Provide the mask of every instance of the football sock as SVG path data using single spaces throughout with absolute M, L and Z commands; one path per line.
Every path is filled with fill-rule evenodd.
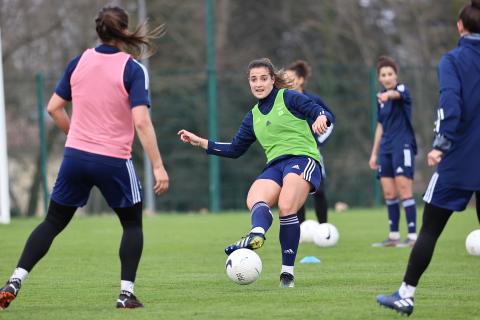
M 294 266 L 292 266 L 282 265 L 281 272 L 282 273 L 286 272 L 292 275 L 294 275 Z
M 20 282 L 22 282 L 26 279 L 28 275 L 28 271 L 22 268 L 18 268 L 18 266 L 14 271 L 11 277 L 10 278 L 11 281 L 16 280 L 20 280 Z
M 416 232 L 416 215 L 417 217 L 416 210 L 415 199 L 411 198 L 410 199 L 406 199 L 402 201 L 402 204 L 404 208 L 406 214 L 406 218 L 408 229 L 408 233 L 411 234 L 415 234 Z
M 403 281 L 398 291 L 400 296 L 402 299 L 415 297 L 414 296 L 416 288 L 417 287 L 409 285 L 404 282 Z
M 400 211 L 398 199 L 387 199 L 386 202 L 388 212 L 390 231 L 393 232 L 398 232 L 399 230 Z
M 412 286 L 417 286 L 419 280 L 423 273 L 427 269 L 432 257 L 436 243 L 446 224 L 452 213 L 451 210 L 441 208 L 428 203 L 426 203 L 423 215 L 423 222 L 414 247 L 412 248 L 407 266 L 407 269 L 403 281 Z
M 51 200 L 45 220 L 34 229 L 30 235 L 25 245 L 24 249 L 17 265 L 17 267 L 30 272 L 35 265 L 48 251 L 55 237 L 67 226 L 74 214 L 77 208 L 68 206 L 61 205 Z
M 131 293 L 134 293 L 134 283 L 130 281 L 122 280 L 121 281 L 121 291 L 127 291 Z
M 256 203 L 252 208 L 251 213 L 251 220 L 252 228 L 251 232 L 258 233 L 266 233 L 272 224 L 273 219 L 271 211 L 269 206 L 265 202 L 261 201 Z
M 395 240 L 399 240 L 400 238 L 400 232 L 389 232 L 389 239 Z
M 279 237 L 281 246 L 282 254 L 282 265 L 289 266 L 294 266 L 296 256 L 299 243 L 300 235 L 300 225 L 296 214 L 291 214 L 291 215 L 280 217 L 280 228 Z

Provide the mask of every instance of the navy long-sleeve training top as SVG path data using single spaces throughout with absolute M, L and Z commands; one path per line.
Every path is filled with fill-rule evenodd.
M 437 134 L 432 147 L 443 151 L 444 155 L 437 169 L 438 174 L 445 177 L 446 183 L 452 187 L 467 190 L 476 191 L 480 190 L 480 172 L 479 168 L 480 162 L 480 34 L 471 34 L 461 38 L 457 47 L 442 57 L 438 67 L 438 74 L 440 95 L 437 113 L 438 117 L 435 130 Z
M 233 158 L 237 158 L 245 153 L 252 143 L 256 141 L 256 137 L 253 128 L 253 115 L 251 109 L 245 116 L 234 138 L 228 143 L 209 141 L 208 146 L 207 153 L 224 157 Z M 323 112 L 332 124 L 335 120 L 333 113 L 329 112 L 326 106 L 319 105 L 306 96 L 293 90 L 284 90 L 284 99 L 287 109 L 296 117 L 303 120 L 314 122 L 319 115 Z M 259 110 L 264 114 L 269 113 L 273 106 L 278 90 L 274 87 L 268 96 L 258 101 Z

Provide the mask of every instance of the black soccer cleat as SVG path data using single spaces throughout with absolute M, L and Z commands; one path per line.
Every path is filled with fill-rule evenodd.
M 116 308 L 129 309 L 145 307 L 143 305 L 137 298 L 134 294 L 128 291 L 122 290 L 120 293 L 119 297 L 117 300 Z
M 287 272 L 283 272 L 280 276 L 280 283 L 279 287 L 282 288 L 293 288 L 294 286 L 294 276 L 291 274 Z
M 236 250 L 243 248 L 254 250 L 258 249 L 263 246 L 264 242 L 266 239 L 264 235 L 265 234 L 257 233 L 249 233 L 238 241 L 231 245 L 225 248 L 225 252 L 228 256 L 229 255 Z
M 377 296 L 377 301 L 381 306 L 392 309 L 403 315 L 409 316 L 412 314 L 414 307 L 414 297 L 405 298 L 401 298 L 398 291 L 390 295 L 381 295 Z
M 13 279 L 8 281 L 7 281 L 5 285 L 0 290 L 0 310 L 6 309 L 10 304 L 16 297 L 21 287 L 21 280 L 19 279 Z

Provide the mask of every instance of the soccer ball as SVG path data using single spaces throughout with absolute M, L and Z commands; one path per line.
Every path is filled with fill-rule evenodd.
M 467 236 L 465 244 L 466 245 L 466 249 L 469 254 L 473 256 L 480 256 L 480 229 L 472 231 L 468 236 Z
M 320 224 L 317 221 L 313 220 L 306 220 L 300 224 L 300 243 L 304 243 L 313 242 L 313 238 L 315 233 L 317 232 L 317 228 L 318 228 Z
M 339 239 L 339 233 L 336 227 L 333 225 L 329 223 L 322 223 L 317 227 L 313 237 L 313 240 L 316 245 L 320 247 L 328 247 L 335 246 L 337 243 Z
M 238 284 L 245 285 L 255 282 L 259 277 L 261 273 L 262 269 L 262 262 L 259 256 L 253 250 L 247 249 L 242 248 L 235 251 L 228 256 L 225 267 L 228 277 L 234 282 Z

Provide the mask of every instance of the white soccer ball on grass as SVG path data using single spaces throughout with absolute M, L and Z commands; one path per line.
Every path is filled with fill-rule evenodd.
M 317 231 L 317 229 L 320 225 L 317 221 L 313 220 L 306 220 L 300 224 L 300 243 L 310 243 L 314 241 L 314 235 Z
M 474 256 L 480 256 L 480 229 L 478 229 L 473 231 L 467 236 L 465 244 L 467 252 L 471 255 Z
M 339 233 L 337 229 L 333 224 L 327 223 L 322 223 L 317 227 L 314 235 L 313 240 L 316 245 L 320 247 L 331 247 L 336 245 L 339 239 Z
M 228 277 L 234 282 L 238 284 L 245 285 L 250 284 L 256 281 L 260 276 L 262 269 L 262 262 L 258 254 L 251 250 L 242 248 L 235 251 L 228 256 L 225 267 Z

